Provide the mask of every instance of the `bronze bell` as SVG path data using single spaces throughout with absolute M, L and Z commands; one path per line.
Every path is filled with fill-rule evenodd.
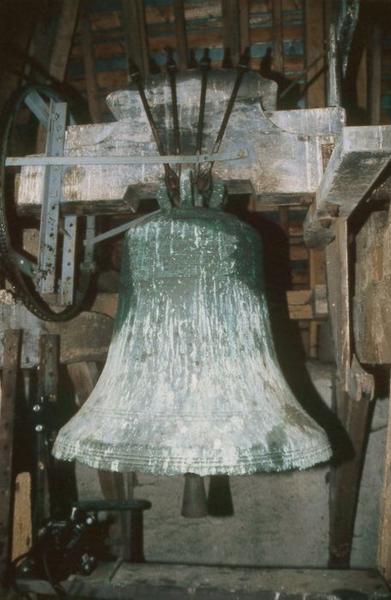
M 262 263 L 262 242 L 256 231 L 235 217 L 218 209 L 183 206 L 150 214 L 135 222 L 127 232 L 124 245 L 119 304 L 113 336 L 104 370 L 92 394 L 80 410 L 60 431 L 54 446 L 54 454 L 58 459 L 76 460 L 96 468 L 115 471 L 135 471 L 164 475 L 191 473 L 201 475 L 227 474 L 232 475 L 306 468 L 330 458 L 331 452 L 327 435 L 300 406 L 284 379 L 277 360 L 270 327 Z

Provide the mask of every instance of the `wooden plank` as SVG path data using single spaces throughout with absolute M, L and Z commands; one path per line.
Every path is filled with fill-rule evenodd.
M 370 123 L 373 125 L 379 125 L 381 116 L 381 89 L 382 83 L 381 79 L 382 75 L 382 32 L 381 27 L 377 22 L 373 27 L 370 38 L 370 55 L 369 86 L 369 105 Z
M 345 127 L 340 138 L 333 151 L 320 185 L 317 195 L 317 206 L 334 205 L 339 210 L 338 215 L 348 217 L 375 183 L 391 159 L 391 126 L 382 126 L 362 127 Z
M 226 54 L 227 51 L 234 67 L 238 64 L 240 53 L 240 31 L 239 8 L 239 0 L 222 0 L 223 37 L 223 43 Z
M 31 546 L 32 537 L 31 486 L 31 476 L 29 472 L 22 472 L 17 475 L 15 483 L 15 495 L 12 540 L 12 560 L 14 560 L 29 550 Z
M 138 67 L 144 76 L 149 73 L 149 67 L 148 44 L 145 17 L 145 12 L 143 0 L 122 0 L 123 18 L 123 24 L 125 33 L 128 55 Z
M 307 82 L 311 80 L 319 71 L 324 65 L 324 58 L 321 57 L 324 53 L 324 5 L 323 0 L 306 0 L 305 5 L 305 49 L 307 72 Z M 321 73 L 313 82 L 309 87 L 307 91 L 307 106 L 311 108 L 325 106 L 325 76 Z
M 337 385 L 337 401 L 339 408 L 341 421 L 349 436 L 353 447 L 354 456 L 348 460 L 331 469 L 330 484 L 330 547 L 329 566 L 333 568 L 348 568 L 350 563 L 350 557 L 352 545 L 358 496 L 366 445 L 366 440 L 368 425 L 369 402 L 364 398 L 359 402 L 352 398 Z
M 84 13 L 81 24 L 83 61 L 84 65 L 85 78 L 87 97 L 90 115 L 93 122 L 97 123 L 102 121 L 102 113 L 99 98 L 99 94 L 96 76 L 95 63 L 94 49 L 88 13 Z
M 64 80 L 74 34 L 78 19 L 80 0 L 72 0 L 70 1 L 61 3 L 61 12 L 49 66 L 49 73 L 54 77 L 60 81 Z
M 344 127 L 330 158 L 316 194 L 314 205 L 307 215 L 305 225 L 305 240 L 308 246 L 321 248 L 326 246 L 334 237 L 330 226 L 336 216 L 348 217 L 371 191 L 391 160 L 391 126 L 366 126 L 352 127 Z
M 389 250 L 391 242 L 391 225 L 389 211 L 384 210 L 371 213 L 356 236 L 355 286 L 353 302 L 355 345 L 357 355 L 362 363 L 391 365 L 391 308 L 389 302 L 391 290 L 391 263 L 389 257 Z
M 349 566 L 360 480 L 362 470 L 368 421 L 369 403 L 373 396 L 373 378 L 364 372 L 352 353 L 351 338 L 349 252 L 347 219 L 339 218 L 335 224 L 335 238 L 326 251 L 327 280 L 331 323 L 335 350 L 337 370 L 336 389 L 336 413 L 350 437 L 354 452 L 352 457 L 347 456 L 348 448 L 331 469 L 330 490 L 330 550 L 329 565 L 334 568 Z
M 389 585 L 391 585 L 391 407 L 389 407 L 385 460 L 384 481 L 381 508 L 378 554 L 378 566 L 381 573 Z
M 0 444 L 1 448 L 0 459 L 0 583 L 4 583 L 9 574 L 11 552 L 12 514 L 14 475 L 12 468 L 13 464 L 14 440 L 15 412 L 17 389 L 17 382 L 22 334 L 21 330 L 15 330 L 7 329 L 4 336 L 4 365 L 2 379 L 0 410 Z
M 59 379 L 59 353 L 60 341 L 58 335 L 48 334 L 42 334 L 39 339 L 39 356 L 38 389 L 34 412 L 37 416 L 35 427 L 35 467 L 33 496 L 34 497 L 32 527 L 34 538 L 45 519 L 51 515 L 51 510 L 55 503 L 56 496 L 60 491 L 56 489 L 53 465 L 50 453 L 49 441 L 53 433 L 53 426 L 46 420 L 50 405 L 55 406 L 57 402 Z
M 239 0 L 239 13 L 240 35 L 240 51 L 242 55 L 250 45 L 250 35 L 249 12 L 249 0 Z
M 282 0 L 273 0 L 272 5 L 272 19 L 273 41 L 273 66 L 276 71 L 283 73 L 284 71 L 284 60 L 283 37 L 282 8 Z
M 331 244 L 326 248 L 326 259 L 327 281 L 329 300 L 329 306 L 336 361 L 341 389 L 348 393 L 348 378 L 351 355 L 351 337 L 349 295 L 349 283 L 350 279 L 349 272 L 348 239 L 348 227 L 347 220 L 339 218 L 335 225 L 335 238 Z
M 361 56 L 357 73 L 356 85 L 357 101 L 357 106 L 361 109 L 365 111 L 367 110 L 368 106 L 368 52 L 366 47 L 363 47 Z
M 173 4 L 175 23 L 176 44 L 176 48 L 178 55 L 178 65 L 180 70 L 185 70 L 188 66 L 188 51 L 186 31 L 186 27 L 184 5 L 184 0 L 174 0 Z

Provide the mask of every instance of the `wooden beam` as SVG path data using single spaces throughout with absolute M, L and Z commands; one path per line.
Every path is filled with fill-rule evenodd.
M 384 478 L 383 491 L 381 507 L 381 511 L 378 552 L 378 566 L 381 573 L 389 585 L 391 585 L 391 407 L 390 405 L 388 419 L 387 438 L 386 449 Z
M 272 5 L 272 17 L 273 39 L 273 66 L 276 71 L 283 73 L 284 71 L 284 59 L 283 36 L 282 4 L 282 0 L 273 0 Z
M 334 568 L 345 568 L 349 566 L 360 481 L 366 444 L 369 408 L 369 404 L 374 394 L 374 384 L 373 377 L 364 371 L 353 354 L 351 339 L 350 280 L 348 234 L 348 219 L 338 218 L 335 224 L 335 238 L 327 248 L 326 258 L 328 294 L 337 370 L 336 387 L 336 414 L 349 435 L 354 451 L 350 456 L 347 448 L 340 449 L 341 454 L 331 470 L 330 489 L 330 550 L 329 565 Z
M 70 0 L 70 1 L 60 3 L 62 7 L 54 44 L 51 55 L 49 67 L 49 74 L 62 82 L 65 77 L 68 60 L 78 19 L 80 0 Z
M 374 187 L 380 176 L 391 160 L 391 126 L 353 126 L 344 127 L 328 163 L 316 194 L 314 205 L 307 215 L 304 230 L 305 243 L 310 247 L 324 247 L 334 238 L 330 226 L 336 216 L 347 218 Z
M 239 0 L 222 0 L 223 37 L 223 42 L 225 51 L 229 50 L 233 66 L 237 66 L 240 55 L 240 35 Z
M 49 412 L 49 405 L 56 409 L 59 380 L 59 364 L 60 340 L 58 335 L 48 334 L 42 334 L 39 339 L 39 356 L 38 389 L 35 405 L 39 410 L 35 413 L 38 417 L 35 426 L 35 469 L 33 498 L 34 498 L 32 527 L 33 535 L 36 539 L 37 534 L 45 519 L 50 517 L 52 509 L 55 505 L 55 499 L 59 491 L 55 486 L 56 479 L 50 454 L 49 441 L 54 432 L 54 427 L 50 428 L 50 423 L 46 421 L 45 417 Z
M 31 548 L 32 534 L 31 477 L 30 472 L 22 472 L 17 475 L 15 482 L 15 494 L 13 522 L 12 545 L 12 560 L 14 560 L 27 552 Z
M 311 80 L 324 66 L 324 60 L 323 56 L 325 51 L 324 44 L 324 5 L 323 0 L 306 0 L 305 5 L 305 52 L 307 72 L 307 82 Z M 307 106 L 310 108 L 325 107 L 325 75 L 321 74 L 312 82 L 307 91 Z
M 88 13 L 84 12 L 82 19 L 81 28 L 82 36 L 81 36 L 83 56 L 86 87 L 88 105 L 91 118 L 94 123 L 98 123 L 102 121 L 102 111 L 100 105 L 98 91 L 98 86 L 96 76 L 96 69 L 92 35 Z
M 317 206 L 335 205 L 340 216 L 348 217 L 375 183 L 391 159 L 391 126 L 367 127 L 345 127 L 340 138 L 333 151 L 317 193 Z
M 249 0 L 239 0 L 239 10 L 240 32 L 240 51 L 242 55 L 246 49 L 246 48 L 250 47 L 250 34 L 249 11 Z
M 375 24 L 371 33 L 370 40 L 370 47 L 369 96 L 369 105 L 370 123 L 373 125 L 379 125 L 381 121 L 381 87 L 382 65 L 382 31 L 379 24 Z
M 341 389 L 348 392 L 348 376 L 351 357 L 351 337 L 350 318 L 349 295 L 349 282 L 350 278 L 349 269 L 348 240 L 348 229 L 347 220 L 342 218 L 337 220 L 335 227 L 335 238 L 331 244 L 326 248 L 326 259 L 327 281 L 332 332 L 334 343 L 335 355 Z
M 0 457 L 0 584 L 4 584 L 8 578 L 11 554 L 12 516 L 13 493 L 14 487 L 13 459 L 14 447 L 15 410 L 17 391 L 17 382 L 22 335 L 21 330 L 15 330 L 7 329 L 4 336 L 4 366 L 2 378 L 0 409 L 0 444 L 1 448 Z
M 175 24 L 176 44 L 176 48 L 178 55 L 178 66 L 180 70 L 185 70 L 188 66 L 188 50 L 186 30 L 186 26 L 184 6 L 184 0 L 174 0 L 173 4 L 174 12 Z
M 148 75 L 149 71 L 149 63 L 148 46 L 146 25 L 145 16 L 145 12 L 143 0 L 122 0 L 124 24 L 124 28 L 129 58 L 136 64 L 144 76 Z

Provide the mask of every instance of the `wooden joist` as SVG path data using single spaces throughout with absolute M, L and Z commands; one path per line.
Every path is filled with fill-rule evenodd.
M 374 378 L 364 371 L 353 353 L 351 341 L 350 280 L 349 263 L 348 228 L 347 219 L 338 218 L 335 226 L 336 236 L 326 249 L 328 295 L 337 369 L 336 388 L 336 414 L 349 435 L 353 448 L 353 454 L 349 456 L 348 448 L 338 448 L 336 464 L 331 468 L 330 491 L 330 550 L 329 565 L 334 568 L 345 568 L 349 567 L 358 495 L 364 456 L 368 423 L 369 406 L 374 394 Z
M 84 13 L 82 17 L 81 25 L 82 39 L 82 45 L 84 68 L 86 87 L 89 110 L 91 118 L 94 123 L 98 123 L 102 121 L 102 112 L 99 100 L 99 93 L 95 69 L 95 58 L 94 54 L 93 41 L 88 13 Z
M 333 239 L 334 235 L 330 230 L 327 236 L 327 231 L 336 216 L 347 218 L 367 195 L 371 190 L 391 159 L 391 126 L 355 126 L 353 127 L 344 127 L 332 153 L 319 187 L 317 191 L 312 214 L 309 214 L 305 227 L 305 237 L 307 245 L 311 247 L 323 247 Z
M 307 91 L 307 106 L 312 108 L 325 106 L 325 79 L 324 74 L 320 72 L 324 64 L 324 5 L 323 0 L 306 0 L 305 5 L 305 29 L 306 59 L 306 65 L 308 69 L 307 76 L 307 84 L 310 84 Z
M 173 6 L 174 10 L 175 23 L 176 45 L 178 56 L 178 67 L 183 70 L 187 69 L 188 65 L 188 51 L 186 31 L 186 26 L 184 6 L 184 0 L 174 0 Z
M 380 571 L 389 585 L 391 585 L 391 407 L 389 411 L 387 434 L 383 491 L 381 501 L 381 512 L 379 536 L 378 559 L 378 566 Z
M 273 39 L 273 65 L 275 70 L 281 73 L 285 72 L 284 71 L 284 56 L 283 39 L 282 0 L 273 0 L 272 5 L 272 17 Z
M 225 52 L 229 54 L 225 57 L 228 58 L 232 61 L 232 66 L 236 66 L 238 64 L 240 53 L 240 30 L 239 7 L 239 0 L 222 0 L 223 35 L 223 41 Z
M 64 80 L 73 38 L 78 19 L 80 0 L 72 0 L 61 4 L 61 12 L 55 40 L 50 60 L 49 69 L 49 74 L 60 81 Z
M 338 208 L 338 216 L 348 217 L 372 187 L 391 159 L 391 126 L 367 127 L 346 127 L 342 130 L 342 134 L 334 149 L 318 190 L 318 205 L 331 206 Z
M 123 25 L 125 33 L 128 54 L 130 59 L 137 65 L 143 75 L 149 74 L 149 67 L 148 44 L 145 17 L 145 10 L 143 0 L 122 0 L 123 16 Z
M 1 447 L 0 460 L 0 584 L 4 584 L 9 574 L 11 547 L 12 519 L 12 511 L 14 480 L 14 474 L 12 469 L 14 448 L 14 433 L 18 375 L 22 334 L 21 330 L 15 329 L 6 329 L 3 342 L 4 350 L 4 365 L 3 369 L 0 408 L 0 443 Z

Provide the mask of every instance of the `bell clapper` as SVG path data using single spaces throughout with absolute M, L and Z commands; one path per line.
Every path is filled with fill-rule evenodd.
M 185 481 L 183 494 L 182 507 L 181 513 L 183 517 L 190 518 L 199 518 L 207 516 L 208 514 L 206 495 L 204 483 L 204 478 L 194 473 L 186 473 L 184 476 Z

